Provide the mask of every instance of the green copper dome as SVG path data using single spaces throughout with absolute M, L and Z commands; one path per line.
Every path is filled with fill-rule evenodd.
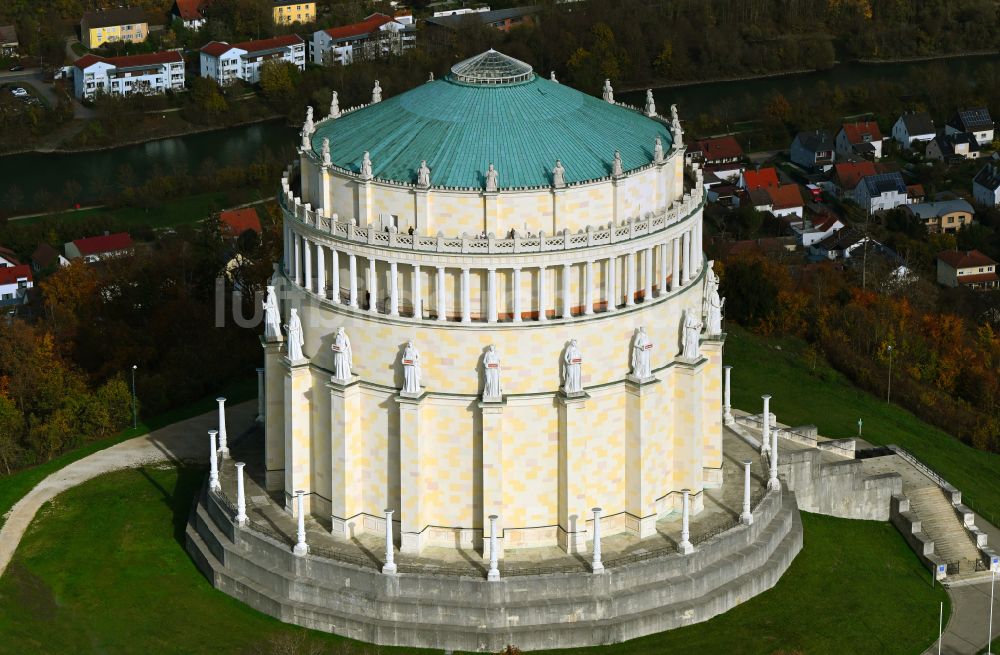
M 610 176 L 616 149 L 620 152 L 625 173 L 652 162 L 656 136 L 660 137 L 664 151 L 670 150 L 670 127 L 639 112 L 620 107 L 535 75 L 527 64 L 491 51 L 456 65 L 446 79 L 429 82 L 407 92 L 319 125 L 311 140 L 315 152 L 321 154 L 323 138 L 329 139 L 332 164 L 358 173 L 365 150 L 370 153 L 373 177 L 414 184 L 422 160 L 427 160 L 433 186 L 485 188 L 485 173 L 492 162 L 499 173 L 498 188 L 505 189 L 552 185 L 552 169 L 559 158 L 567 184 Z

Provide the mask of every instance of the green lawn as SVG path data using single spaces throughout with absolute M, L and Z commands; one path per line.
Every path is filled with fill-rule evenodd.
M 857 388 L 820 358 L 814 371 L 811 357 L 803 353 L 805 343 L 792 339 L 763 339 L 740 329 L 734 329 L 728 333 L 724 351 L 725 363 L 732 365 L 732 402 L 734 407 L 758 413 L 762 410 L 761 394 L 772 394 L 771 410 L 781 422 L 793 425 L 816 424 L 822 436 L 841 438 L 857 436 L 859 417 L 863 420 L 862 437 L 873 444 L 897 444 L 909 450 L 962 491 L 964 502 L 983 515 L 995 525 L 1000 517 L 1000 458 L 967 446 L 944 432 L 928 425 L 906 410 Z
M 367 647 L 329 635 L 310 633 L 279 623 L 212 589 L 183 550 L 183 531 L 194 495 L 200 490 L 205 470 L 163 466 L 112 472 L 76 487 L 44 506 L 25 536 L 0 586 L 0 653 L 189 653 L 224 654 L 292 652 L 345 653 L 417 653 L 412 650 Z M 934 587 L 916 558 L 889 523 L 855 521 L 804 514 L 805 548 L 775 588 L 711 621 L 613 646 L 567 652 L 608 655 L 658 653 L 914 653 L 931 643 L 937 630 L 938 603 L 947 597 L 940 586 Z M 278 648 L 291 643 L 296 649 Z
M 0 527 L 4 521 L 4 516 L 16 502 L 47 476 L 69 464 L 93 453 L 129 439 L 170 424 L 210 411 L 217 406 L 214 395 L 139 422 L 136 428 L 129 428 L 116 435 L 90 443 L 80 448 L 63 454 L 46 463 L 5 476 L 0 475 Z M 224 396 L 232 403 L 238 403 L 256 397 L 257 387 L 256 377 L 236 381 L 224 388 L 220 395 Z

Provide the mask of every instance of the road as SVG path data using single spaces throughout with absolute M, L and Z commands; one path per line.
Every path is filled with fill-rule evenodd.
M 59 100 L 51 84 L 44 82 L 43 74 L 40 68 L 26 68 L 25 70 L 16 72 L 6 71 L 0 72 L 0 84 L 22 82 L 30 84 L 32 88 L 44 97 L 51 107 L 55 107 Z M 73 99 L 74 119 L 88 119 L 96 116 L 96 112 L 85 107 L 75 99 Z

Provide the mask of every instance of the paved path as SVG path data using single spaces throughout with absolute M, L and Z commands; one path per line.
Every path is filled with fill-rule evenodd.
M 5 571 L 24 533 L 41 507 L 60 493 L 106 472 L 167 460 L 177 462 L 186 460 L 207 461 L 209 449 L 207 431 L 217 426 L 217 410 L 173 424 L 102 450 L 66 466 L 48 476 L 12 507 L 0 532 L 0 576 Z M 234 436 L 242 432 L 256 414 L 256 399 L 227 408 L 227 432 Z

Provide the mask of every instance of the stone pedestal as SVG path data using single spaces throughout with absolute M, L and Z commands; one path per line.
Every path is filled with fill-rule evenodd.
M 421 456 L 432 456 L 421 451 L 421 436 L 424 393 L 414 394 L 401 392 L 394 397 L 399 409 L 400 459 L 400 487 L 402 503 L 400 515 L 400 553 L 419 554 L 422 548 L 422 531 L 425 525 L 422 514 L 421 499 L 426 494 L 425 481 L 421 477 Z
M 723 418 L 722 398 L 723 394 L 723 377 L 722 354 L 725 336 L 718 335 L 703 338 L 701 345 L 701 352 L 705 360 L 700 376 L 702 384 L 702 450 L 703 458 L 702 485 L 708 488 L 720 488 L 723 483 L 723 454 L 722 450 Z
M 297 489 L 305 491 L 304 507 L 306 513 L 311 512 L 311 497 L 312 493 L 311 480 L 311 409 L 309 400 L 312 384 L 312 373 L 308 360 L 291 361 L 285 356 L 282 361 L 285 369 L 284 390 L 284 405 L 287 410 L 284 416 L 285 506 L 288 511 L 295 512 L 294 494 Z
M 561 529 L 559 535 L 559 544 L 567 553 L 582 553 L 586 551 L 587 531 L 587 520 L 591 504 L 587 498 L 586 460 L 589 456 L 589 429 L 586 404 L 590 396 L 584 392 L 569 394 L 562 391 L 557 397 L 559 406 L 559 524 Z
M 359 521 L 352 531 L 348 525 L 363 512 L 363 447 L 361 394 L 358 375 L 349 380 L 333 379 L 326 385 L 330 392 L 331 494 L 331 534 L 348 539 L 363 529 L 363 521 Z
M 703 419 L 702 405 L 704 369 L 709 361 L 703 358 L 694 362 L 680 360 L 675 364 L 674 423 L 674 471 L 672 489 L 690 488 L 694 494 L 703 488 Z
M 503 452 L 502 448 L 503 430 L 503 416 L 506 402 L 501 400 L 484 400 L 478 403 L 482 416 L 482 503 L 483 559 L 488 561 L 490 554 L 489 516 L 503 514 Z M 502 557 L 503 549 L 503 539 L 498 535 L 496 539 L 497 549 L 497 558 Z
M 262 337 L 261 342 L 264 353 L 264 399 L 265 409 L 263 418 L 265 437 L 265 482 L 267 490 L 274 491 L 282 489 L 285 481 L 285 464 L 284 383 L 286 370 L 281 352 L 282 339 L 267 341 Z
M 626 510 L 639 519 L 639 537 L 643 538 L 655 534 L 657 515 L 656 498 L 663 493 L 662 486 L 656 483 L 664 478 L 664 469 L 671 469 L 671 448 L 667 438 L 669 431 L 667 420 L 669 416 L 666 409 L 668 405 L 664 396 L 665 385 L 656 377 L 638 378 L 630 374 L 625 385 L 626 399 Z

